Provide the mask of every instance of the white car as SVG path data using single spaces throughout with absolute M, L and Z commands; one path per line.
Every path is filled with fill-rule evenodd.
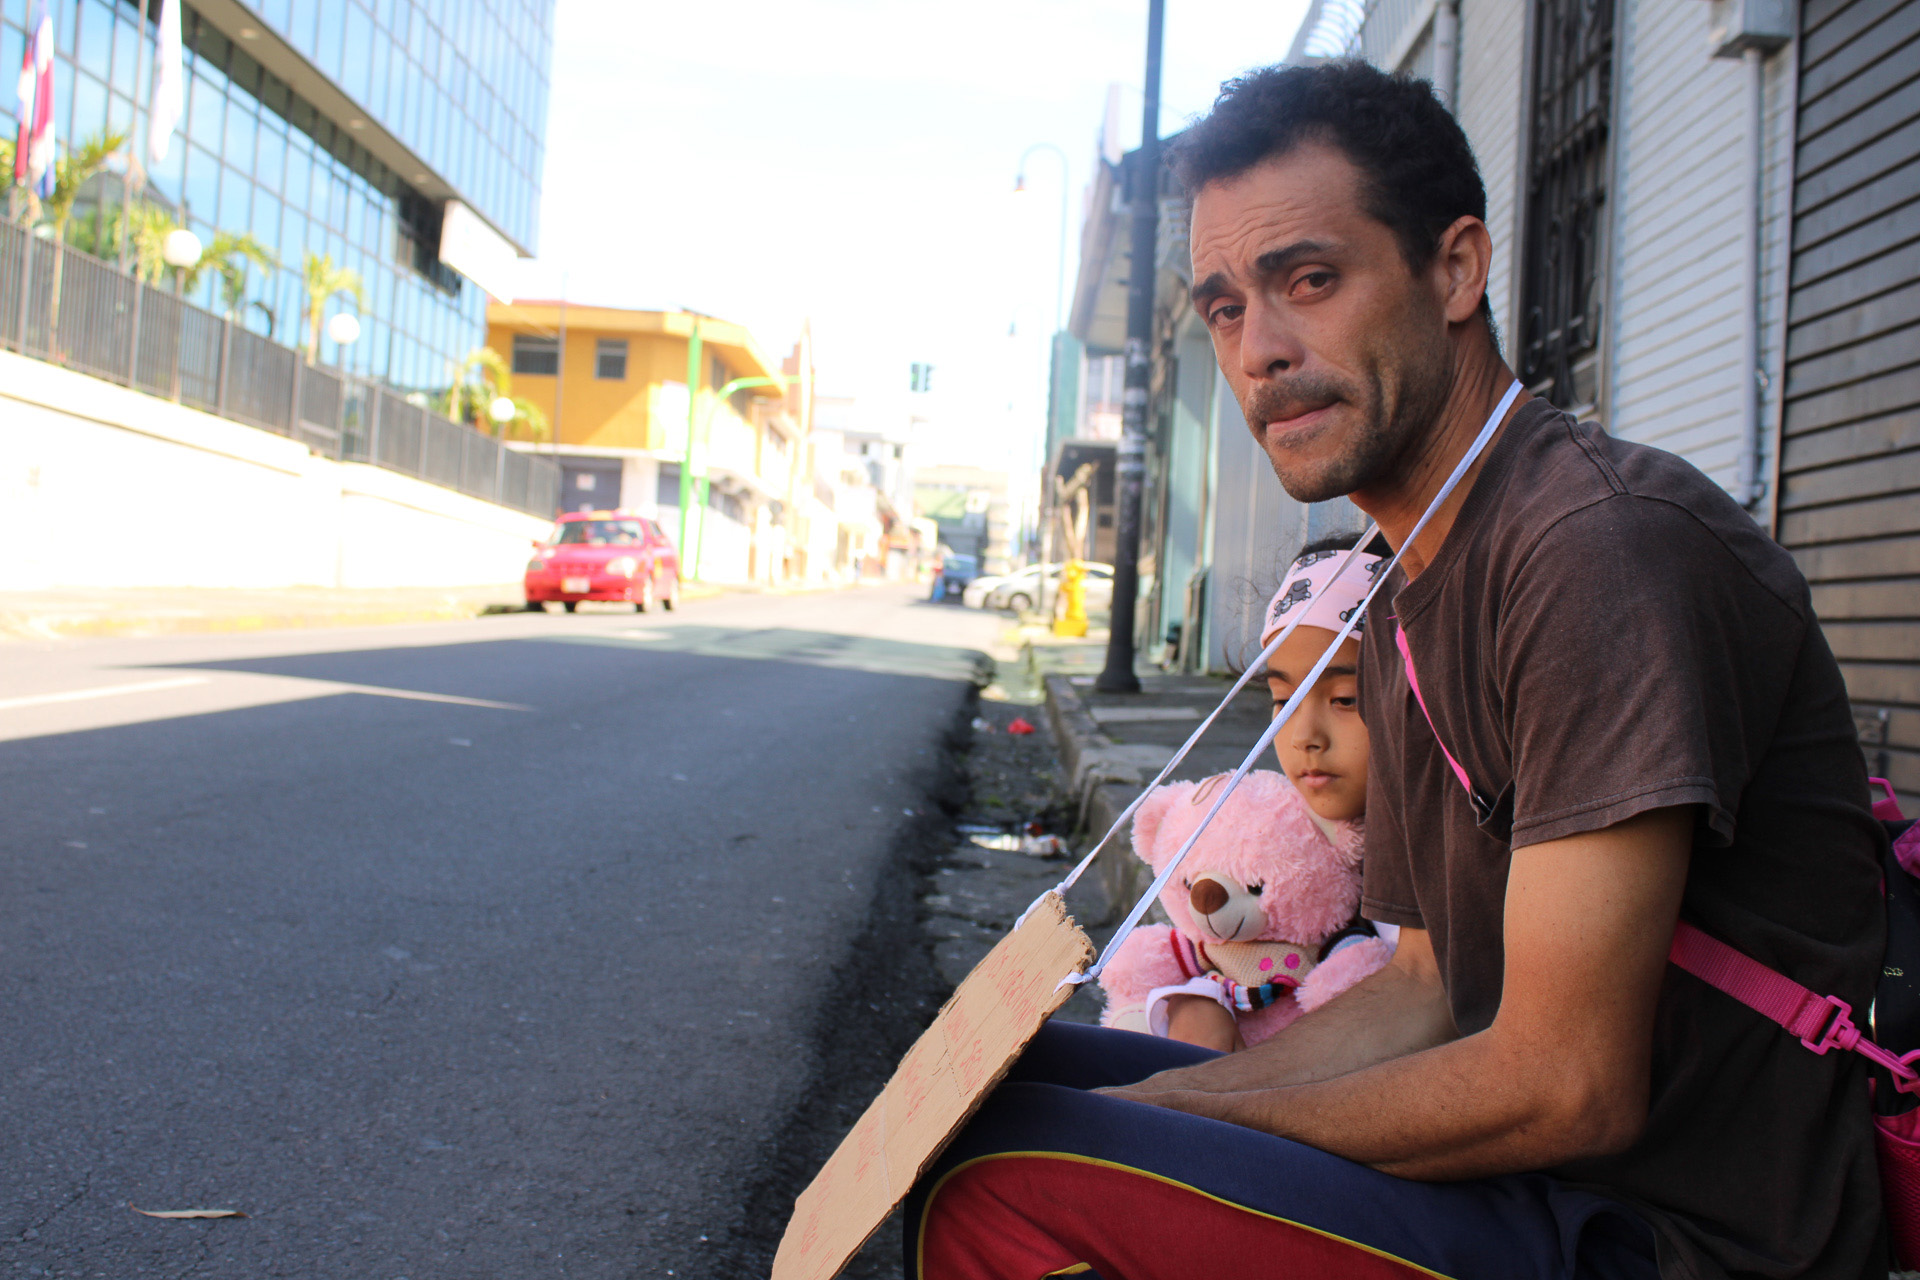
M 1048 588 L 1057 577 L 1060 565 L 1031 565 L 999 580 L 985 595 L 983 608 L 1024 612 L 1034 608 L 1043 596 L 1043 582 Z
M 963 606 L 971 608 L 984 608 L 987 595 L 997 586 L 1006 580 L 1006 575 L 983 575 L 972 580 L 963 591 L 962 598 Z
M 1000 584 L 988 596 L 986 607 L 1024 613 L 1039 606 L 1043 597 L 1048 607 L 1058 611 L 1057 599 L 1061 565 L 1036 566 Z M 1091 612 L 1110 611 L 1113 591 L 1113 571 L 1110 565 L 1086 561 L 1084 582 L 1085 606 Z

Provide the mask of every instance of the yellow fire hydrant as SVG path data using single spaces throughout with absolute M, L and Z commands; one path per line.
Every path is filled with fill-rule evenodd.
M 1084 637 L 1089 629 L 1085 603 L 1085 583 L 1086 571 L 1083 561 L 1069 560 L 1062 568 L 1060 579 L 1060 590 L 1064 608 L 1054 622 L 1053 629 L 1055 635 L 1065 637 Z

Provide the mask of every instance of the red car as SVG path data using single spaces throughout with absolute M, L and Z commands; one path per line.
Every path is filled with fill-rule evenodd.
M 560 601 L 566 611 L 573 612 L 580 600 L 631 602 L 638 612 L 646 612 L 656 600 L 670 611 L 678 605 L 680 566 L 675 548 L 655 521 L 627 511 L 589 511 L 562 514 L 547 540 L 536 545 L 523 582 L 528 610 L 542 610 L 546 601 Z

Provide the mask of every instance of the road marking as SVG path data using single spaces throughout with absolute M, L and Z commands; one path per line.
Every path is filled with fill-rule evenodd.
M 0 711 L 23 707 L 79 701 L 125 694 L 157 691 L 208 683 L 208 677 L 191 676 L 45 694 L 0 699 Z
M 444 695 L 376 686 L 327 681 L 301 677 L 291 677 L 327 686 L 334 691 L 344 693 L 359 693 L 368 695 L 509 711 L 532 712 L 534 708 L 524 705 L 451 695 Z

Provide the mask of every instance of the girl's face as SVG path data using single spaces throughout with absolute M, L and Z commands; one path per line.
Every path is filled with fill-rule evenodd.
M 1349 638 L 1343 643 L 1306 698 L 1274 741 L 1280 765 L 1315 812 L 1327 820 L 1353 820 L 1364 814 L 1369 739 L 1359 714 L 1357 692 L 1358 638 Z M 1324 628 L 1300 625 L 1269 661 L 1268 683 L 1276 716 L 1335 636 Z

